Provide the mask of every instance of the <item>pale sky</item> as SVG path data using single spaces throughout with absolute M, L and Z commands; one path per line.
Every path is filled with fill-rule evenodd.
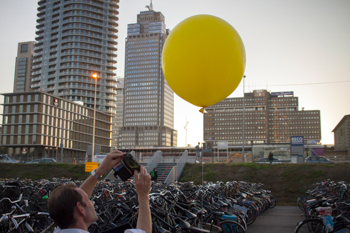
M 299 110 L 302 106 L 307 110 L 321 110 L 321 131 L 323 144 L 333 144 L 334 140 L 332 130 L 343 116 L 350 113 L 350 0 L 218 0 L 214 1 L 204 0 L 153 0 L 154 11 L 161 11 L 165 17 L 166 27 L 171 30 L 181 21 L 191 16 L 201 14 L 209 14 L 222 18 L 231 24 L 240 35 L 245 46 L 247 60 L 245 73 L 246 77 L 245 86 L 245 91 L 250 92 L 256 89 L 265 89 L 269 91 L 294 91 L 294 95 L 299 97 Z M 13 91 L 14 68 L 18 42 L 35 41 L 37 0 L 0 0 L 0 26 L 1 30 L 0 43 L 0 70 L 2 75 L 1 80 L 0 93 L 8 93 Z M 193 145 L 203 141 L 203 117 L 198 108 L 175 96 L 175 128 L 178 132 L 178 146 L 185 146 L 185 124 L 188 120 L 187 143 Z M 150 0 L 120 0 L 119 17 L 118 59 L 117 76 L 124 76 L 124 52 L 127 24 L 136 22 L 138 12 L 148 10 L 144 7 L 149 4 Z M 235 97 L 243 97 L 243 91 L 242 82 L 230 96 Z M 1 95 L 0 103 L 4 103 Z

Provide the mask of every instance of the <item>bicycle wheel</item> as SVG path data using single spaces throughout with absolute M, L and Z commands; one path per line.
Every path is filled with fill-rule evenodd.
M 307 219 L 305 220 L 300 222 L 297 226 L 294 233 L 325 233 L 325 229 L 323 223 L 324 222 L 320 219 Z
M 277 200 L 273 197 L 271 196 L 270 198 L 271 202 L 269 208 L 274 208 L 276 206 Z
M 249 210 L 247 212 L 248 217 L 247 219 L 247 223 L 248 227 L 250 225 L 256 220 L 257 214 L 256 210 L 251 206 L 248 206 Z
M 224 221 L 219 223 L 223 233 L 245 233 L 245 230 L 243 226 L 236 222 L 232 221 Z

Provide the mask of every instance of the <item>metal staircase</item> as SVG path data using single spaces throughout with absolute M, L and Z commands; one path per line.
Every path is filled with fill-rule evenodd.
M 177 164 L 173 163 L 159 163 L 156 168 L 157 168 L 158 180 L 158 182 L 164 182 L 168 176 L 173 167 Z

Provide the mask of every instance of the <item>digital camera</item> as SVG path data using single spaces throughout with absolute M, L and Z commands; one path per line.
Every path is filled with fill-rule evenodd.
M 123 157 L 123 160 L 114 165 L 112 169 L 115 171 L 114 176 L 117 178 L 118 175 L 123 181 L 125 181 L 134 175 L 134 172 L 135 170 L 140 171 L 140 166 L 133 156 L 130 154 L 128 154 Z

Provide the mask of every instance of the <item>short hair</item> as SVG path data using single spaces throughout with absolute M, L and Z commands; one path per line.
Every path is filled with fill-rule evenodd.
M 85 206 L 86 204 L 82 202 L 82 195 L 76 190 L 77 186 L 74 184 L 64 184 L 54 189 L 49 198 L 48 210 L 51 217 L 54 221 L 56 225 L 60 227 L 61 229 L 65 229 L 76 222 L 73 215 L 75 206 L 78 201 L 81 205 Z

